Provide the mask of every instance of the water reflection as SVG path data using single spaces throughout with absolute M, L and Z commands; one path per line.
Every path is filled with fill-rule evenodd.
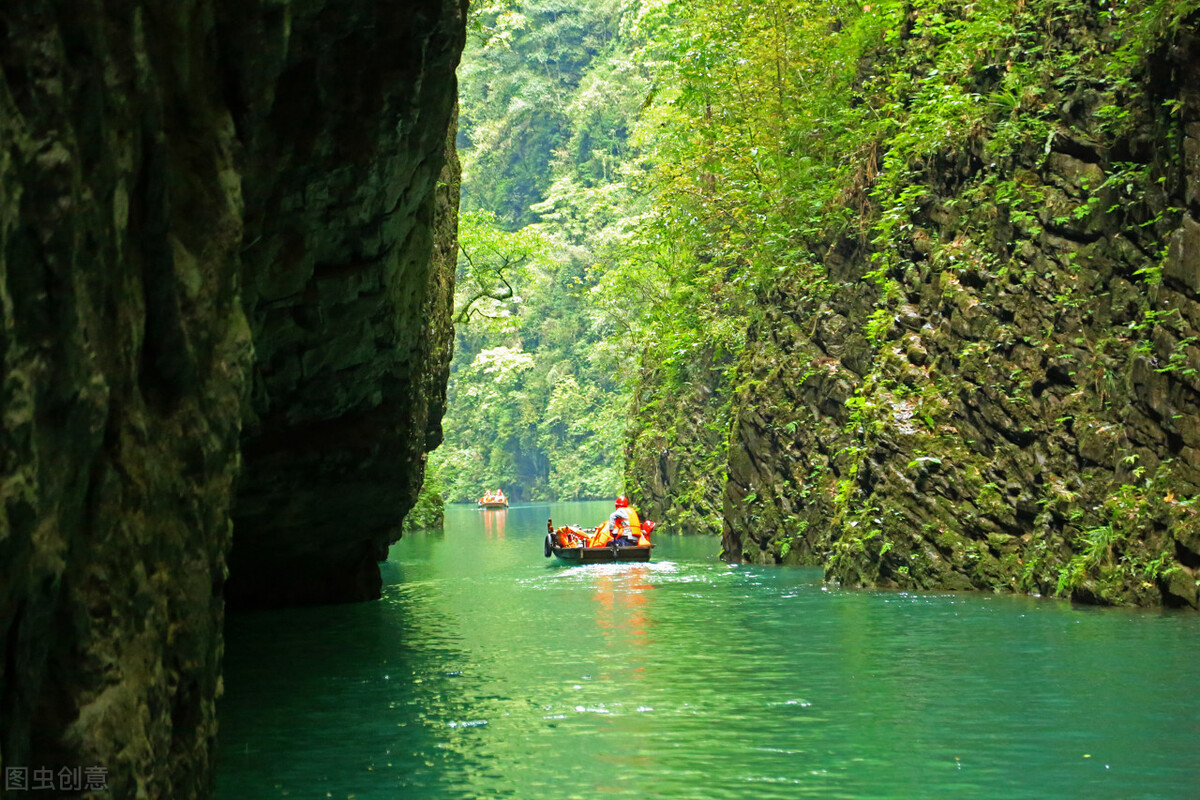
M 437 747 L 437 719 L 444 713 L 466 715 L 461 698 L 455 697 L 444 665 L 463 661 L 464 651 L 439 615 L 428 613 L 422 591 L 407 588 L 394 594 L 387 602 L 231 615 L 227 623 L 226 693 L 220 704 L 221 726 L 218 750 L 218 797 L 324 797 L 329 789 L 342 794 L 371 787 L 403 781 L 413 786 L 438 786 L 444 774 L 461 769 L 461 754 Z
M 503 540 L 505 537 L 505 527 L 507 519 L 507 509 L 496 509 L 486 508 L 481 511 L 483 521 L 484 533 L 487 539 L 498 539 Z
M 640 798 L 952 797 L 957 798 L 1090 797 L 1188 797 L 1199 783 L 1200 619 L 1194 616 L 1075 610 L 1067 604 L 1000 596 L 828 591 L 813 570 L 731 567 L 715 560 L 715 540 L 660 536 L 651 563 L 562 566 L 541 555 L 546 518 L 586 520 L 606 515 L 610 503 L 521 507 L 498 513 L 450 509 L 445 536 L 412 534 L 394 548 L 383 602 L 230 619 L 218 770 L 219 797 L 354 797 L 358 800 L 451 797 L 587 798 L 617 794 Z
M 608 636 L 615 633 L 628 635 L 630 643 L 637 648 L 648 644 L 647 629 L 652 623 L 648 617 L 650 594 L 656 587 L 647 580 L 650 574 L 650 568 L 643 564 L 625 565 L 604 565 L 592 568 L 594 588 L 593 599 L 596 609 L 596 625 Z
M 597 708 L 577 705 L 576 712 L 603 713 L 596 721 L 596 749 L 590 756 L 604 775 L 651 774 L 659 768 L 658 755 L 642 745 L 651 740 L 655 725 L 652 706 L 644 705 L 628 708 L 623 698 L 642 696 L 653 688 L 637 683 L 670 679 L 664 675 L 651 675 L 648 630 L 652 627 L 656 585 L 650 581 L 651 569 L 648 564 L 596 564 L 588 567 L 593 588 L 592 597 L 596 626 L 602 636 L 604 651 L 610 657 L 601 662 L 606 666 L 595 678 L 614 688 L 616 696 Z M 595 796 L 625 791 L 625 787 L 608 777 L 593 783 L 591 789 Z

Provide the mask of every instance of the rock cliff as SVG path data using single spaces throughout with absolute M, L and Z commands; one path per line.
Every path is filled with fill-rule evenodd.
M 718 345 L 707 343 L 699 349 L 701 356 L 674 368 L 644 357 L 626 436 L 625 471 L 626 485 L 632 487 L 633 500 L 643 517 L 661 523 L 664 528 L 680 534 L 719 534 L 724 484 L 720 478 L 728 455 L 727 440 L 731 396 L 726 377 L 733 364 L 733 356 Z M 657 391 L 664 384 L 686 387 L 682 392 Z M 665 375 L 676 368 L 683 374 Z
M 821 564 L 830 578 L 852 585 L 1028 591 L 1092 602 L 1200 607 L 1200 528 L 1195 501 L 1200 475 L 1200 57 L 1194 18 L 1160 34 L 1129 74 L 1116 81 L 1097 54 L 1114 53 L 1111 33 L 1098 16 L 1069 9 L 1032 33 L 1047 65 L 1061 65 L 957 144 L 903 164 L 908 176 L 887 235 L 825 242 L 814 255 L 825 271 L 822 285 L 786 279 L 759 302 L 763 320 L 751 329 L 737 382 L 725 499 L 724 552 L 732 560 Z M 995 143 L 1026 103 L 1043 109 L 1033 126 L 999 159 Z M 1003 53 L 971 89 L 985 97 L 1005 70 Z M 936 46 L 914 34 L 900 44 L 913 53 Z M 879 193 L 861 198 L 866 214 L 879 214 Z M 884 169 L 883 152 L 863 169 L 868 178 Z
M 228 598 L 238 604 L 317 602 L 378 596 L 380 560 L 420 489 L 425 452 L 440 442 L 440 422 L 449 363 L 452 260 L 430 271 L 436 208 L 457 192 L 435 192 L 445 159 L 447 129 L 457 97 L 454 70 L 460 48 L 453 7 L 440 0 L 421 4 L 321 3 L 297 6 L 279 18 L 233 11 L 222 21 L 236 69 L 229 82 L 244 89 L 232 102 L 246 157 L 242 300 L 256 347 L 250 394 L 244 418 L 242 469 L 234 512 L 235 533 Z M 457 188 L 457 176 L 444 175 L 442 186 Z
M 463 36 L 465 3 L 449 0 L 406 3 L 187 0 L 173 4 L 33 0 L 0 10 L 0 525 L 0 767 L 100 769 L 95 796 L 198 797 L 209 791 L 227 572 L 232 598 L 252 605 L 370 597 L 378 583 L 375 560 L 416 496 L 426 450 L 438 441 L 448 358 L 456 176 L 446 150 L 455 94 L 453 73 Z

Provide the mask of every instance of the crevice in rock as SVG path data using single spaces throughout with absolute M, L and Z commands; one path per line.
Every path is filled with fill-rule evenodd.
M 1175 541 L 1175 555 L 1177 561 L 1190 569 L 1200 569 L 1200 554 L 1184 546 L 1182 542 Z

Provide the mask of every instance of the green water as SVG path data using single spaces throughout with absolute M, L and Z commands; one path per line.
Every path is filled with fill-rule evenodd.
M 382 602 L 230 616 L 218 759 L 218 798 L 603 798 L 1200 798 L 1200 615 L 1072 607 L 1064 602 L 1007 596 L 840 591 L 823 587 L 815 570 L 727 566 L 716 558 L 716 540 L 659 535 L 650 564 L 561 566 L 541 555 L 545 521 L 594 523 L 608 514 L 607 502 L 516 507 L 502 513 L 449 508 L 445 533 L 409 535 L 391 550 Z

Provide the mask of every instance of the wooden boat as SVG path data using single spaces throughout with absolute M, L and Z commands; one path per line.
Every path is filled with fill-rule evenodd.
M 477 503 L 479 508 L 484 509 L 506 509 L 509 505 L 507 497 L 503 494 L 495 495 L 489 493 L 478 499 Z
M 544 554 L 547 558 L 553 555 L 563 562 L 575 564 L 609 563 L 616 562 L 648 562 L 654 545 L 632 545 L 620 546 L 613 544 L 602 547 L 591 547 L 583 546 L 565 547 L 560 545 L 552 521 L 548 520 L 546 536 L 544 542 Z M 569 528 L 573 532 L 580 530 L 575 528 Z

